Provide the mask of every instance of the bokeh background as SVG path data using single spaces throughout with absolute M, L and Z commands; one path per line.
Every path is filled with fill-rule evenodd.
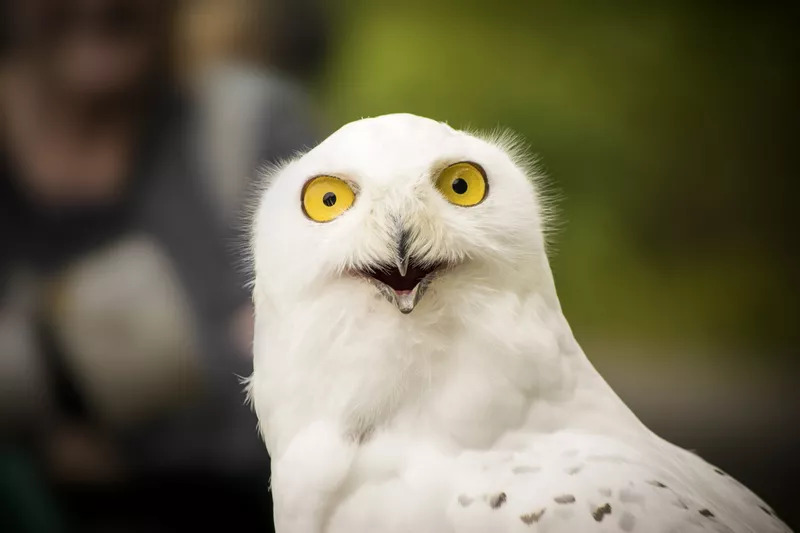
M 552 263 L 565 312 L 590 358 L 645 422 L 662 435 L 712 461 L 753 488 L 794 528 L 800 527 L 795 485 L 800 473 L 798 366 L 796 209 L 800 46 L 797 7 L 786 2 L 625 2 L 477 0 L 338 1 L 282 0 L 6 0 L 1 9 L 0 139 L 0 530 L 9 532 L 190 531 L 218 522 L 225 529 L 270 531 L 268 460 L 243 401 L 237 376 L 248 374 L 251 316 L 241 259 L 241 215 L 257 167 L 313 145 L 346 121 L 384 113 L 412 112 L 474 129 L 510 128 L 524 138 L 539 159 L 559 211 L 552 237 Z

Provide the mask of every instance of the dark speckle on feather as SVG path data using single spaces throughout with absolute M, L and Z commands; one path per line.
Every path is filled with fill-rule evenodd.
M 565 494 L 565 495 L 558 496 L 554 498 L 554 501 L 559 504 L 568 504 L 575 503 L 576 499 L 574 495 L 569 494 Z
M 608 503 L 595 509 L 592 513 L 594 520 L 599 522 L 602 521 L 605 515 L 610 515 L 612 511 L 609 503 Z
M 708 518 L 712 518 L 715 516 L 710 510 L 706 509 L 702 509 L 698 512 L 703 516 Z
M 716 473 L 719 475 L 724 476 L 726 476 L 726 473 L 720 469 L 719 468 L 715 468 L 714 471 Z
M 775 516 L 772 510 L 762 505 L 759 505 L 759 507 L 762 511 L 768 515 L 773 517 Z
M 580 465 L 576 466 L 570 467 L 563 470 L 569 475 L 574 475 L 578 473 L 583 469 L 583 465 Z
M 531 525 L 531 524 L 539 522 L 539 521 L 544 514 L 547 509 L 543 508 L 538 511 L 521 515 L 520 520 L 527 525 Z
M 653 481 L 648 481 L 647 483 L 653 486 L 660 488 L 669 488 L 665 484 L 661 482 L 656 480 L 651 480 Z
M 497 509 L 501 507 L 507 500 L 507 496 L 505 492 L 501 492 L 488 498 L 488 503 L 492 509 Z

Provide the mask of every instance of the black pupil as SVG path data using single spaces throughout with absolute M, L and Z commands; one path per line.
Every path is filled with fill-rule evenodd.
M 466 193 L 468 188 L 468 184 L 463 178 L 458 178 L 452 182 L 452 188 L 454 192 L 460 195 Z
M 323 198 L 323 202 L 327 207 L 331 207 L 336 204 L 337 199 L 335 194 L 331 192 L 328 192 L 324 194 Z

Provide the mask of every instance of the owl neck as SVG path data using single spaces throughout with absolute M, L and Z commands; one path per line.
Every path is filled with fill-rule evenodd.
M 369 292 L 350 294 L 349 306 L 343 307 L 340 299 L 321 300 L 274 312 L 271 317 L 259 312 L 256 337 L 256 377 L 263 376 L 263 397 L 255 396 L 256 409 L 261 401 L 266 407 L 260 415 L 267 439 L 288 443 L 292 435 L 316 419 L 330 420 L 341 426 L 343 435 L 358 440 L 375 433 L 392 430 L 425 432 L 465 448 L 488 448 L 518 429 L 538 433 L 567 429 L 619 434 L 628 430 L 638 433 L 642 426 L 591 365 L 575 339 L 559 305 L 549 265 L 532 280 L 489 287 L 471 286 L 467 294 L 453 291 L 443 283 L 427 304 L 404 316 Z M 264 344 L 270 352 L 260 353 Z

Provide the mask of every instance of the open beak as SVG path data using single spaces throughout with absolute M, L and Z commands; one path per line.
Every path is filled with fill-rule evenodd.
M 404 314 L 410 313 L 416 306 L 426 291 L 435 274 L 445 264 L 441 263 L 425 263 L 413 260 L 408 252 L 409 232 L 403 231 L 398 238 L 396 258 L 393 265 L 377 265 L 360 272 L 376 286 L 381 294 Z
M 420 266 L 408 259 L 399 261 L 393 266 L 378 266 L 362 271 L 363 275 L 377 287 L 381 294 L 404 314 L 410 313 L 416 306 L 426 291 L 435 274 L 443 266 L 439 264 L 428 266 Z
M 360 274 L 374 285 L 387 300 L 396 306 L 401 313 L 406 314 L 412 312 L 425 293 L 436 274 L 446 266 L 445 262 L 424 262 L 413 259 L 409 251 L 409 245 L 412 238 L 410 232 L 406 230 L 401 230 L 398 235 L 395 258 L 393 262 L 374 265 L 361 270 Z

